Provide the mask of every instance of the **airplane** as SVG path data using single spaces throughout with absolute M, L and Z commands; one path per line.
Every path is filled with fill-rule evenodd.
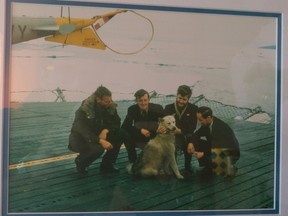
M 105 50 L 106 46 L 97 34 L 96 30 L 100 28 L 112 18 L 116 15 L 120 13 L 126 12 L 128 10 L 118 10 L 98 16 L 94 16 L 92 19 L 73 18 L 67 17 L 69 18 L 63 17 L 55 18 L 51 17 L 43 18 L 35 18 L 23 16 L 21 17 L 12 17 L 12 44 L 15 44 L 27 41 L 44 37 L 46 41 L 49 41 L 63 44 L 64 45 L 74 45 L 88 48 L 92 48 L 96 49 Z

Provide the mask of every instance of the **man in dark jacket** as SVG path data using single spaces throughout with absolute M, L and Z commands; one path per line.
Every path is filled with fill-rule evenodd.
M 235 165 L 236 161 L 240 158 L 240 150 L 238 141 L 233 131 L 230 126 L 218 118 L 213 115 L 211 108 L 203 106 L 198 108 L 197 113 L 197 118 L 201 125 L 201 127 L 194 133 L 197 138 L 199 143 L 195 147 L 195 152 L 196 156 L 199 160 L 200 164 L 201 165 L 208 168 L 212 168 L 211 159 L 211 148 L 217 148 L 225 150 L 227 155 L 230 157 L 232 165 L 236 169 L 237 169 Z
M 174 114 L 176 121 L 176 126 L 180 129 L 175 131 L 176 139 L 176 147 L 184 152 L 185 162 L 185 168 L 188 172 L 192 172 L 191 163 L 192 153 L 194 153 L 193 134 L 197 124 L 196 112 L 198 107 L 196 105 L 189 103 L 189 100 L 192 95 L 192 91 L 189 86 L 185 85 L 180 85 L 177 90 L 176 101 L 173 103 L 166 106 L 164 110 L 165 115 L 170 115 Z
M 150 103 L 150 99 L 149 94 L 146 90 L 140 89 L 134 94 L 136 102 L 136 104 L 132 105 L 128 108 L 127 114 L 122 125 L 122 129 L 126 132 L 126 137 L 124 142 L 128 155 L 128 159 L 130 163 L 134 163 L 137 159 L 136 146 L 143 148 L 150 139 L 156 136 L 156 133 L 158 126 L 159 117 L 163 117 L 163 108 L 161 105 Z
M 69 138 L 69 149 L 80 154 L 76 157 L 75 162 L 78 173 L 87 173 L 88 167 L 106 151 L 106 153 L 103 157 L 100 167 L 100 172 L 118 172 L 119 170 L 114 165 L 118 155 L 123 139 L 123 134 L 120 129 L 120 118 L 117 112 L 116 105 L 112 100 L 112 94 L 106 87 L 100 86 L 92 95 L 82 102 L 80 108 L 76 111 L 74 120 Z

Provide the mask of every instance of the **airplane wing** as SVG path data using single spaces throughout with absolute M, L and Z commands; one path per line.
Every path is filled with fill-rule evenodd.
M 63 44 L 64 45 L 74 45 L 83 47 L 90 48 L 105 50 L 106 47 L 97 34 L 89 27 L 87 28 L 81 29 L 65 35 L 58 34 L 53 36 L 49 36 L 44 39 L 47 41 L 49 41 Z

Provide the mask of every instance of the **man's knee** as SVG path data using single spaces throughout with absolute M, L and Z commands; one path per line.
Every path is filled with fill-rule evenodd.
M 82 143 L 83 142 L 80 138 L 76 136 L 72 133 L 71 133 L 69 137 L 69 140 L 68 149 L 74 152 L 79 153 L 81 150 L 81 146 L 79 146 L 81 142 Z
M 112 133 L 108 133 L 107 141 L 108 141 L 115 147 L 120 146 L 124 143 L 126 135 L 124 131 L 121 129 Z
M 94 144 L 90 144 L 88 149 L 86 150 L 85 151 L 85 152 L 89 152 L 94 155 L 102 155 L 105 151 L 105 150 L 100 143 L 92 143 Z
M 76 143 L 70 142 L 69 141 L 68 148 L 68 149 L 74 152 L 79 153 L 80 151 L 77 145 L 74 144 Z

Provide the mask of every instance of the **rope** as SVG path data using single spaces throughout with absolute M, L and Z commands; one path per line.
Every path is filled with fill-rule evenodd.
M 132 10 L 126 10 L 129 11 L 137 15 L 138 16 L 139 16 L 146 20 L 150 23 L 152 32 L 150 38 L 146 44 L 141 48 L 138 50 L 131 52 L 121 52 L 114 49 L 113 49 L 106 44 L 100 37 L 96 32 L 94 29 L 94 31 L 97 35 L 101 41 L 107 48 L 108 49 L 113 52 L 118 54 L 125 55 L 131 55 L 136 54 L 140 52 L 146 48 L 151 42 L 153 40 L 154 34 L 154 26 L 151 20 L 148 18 Z

